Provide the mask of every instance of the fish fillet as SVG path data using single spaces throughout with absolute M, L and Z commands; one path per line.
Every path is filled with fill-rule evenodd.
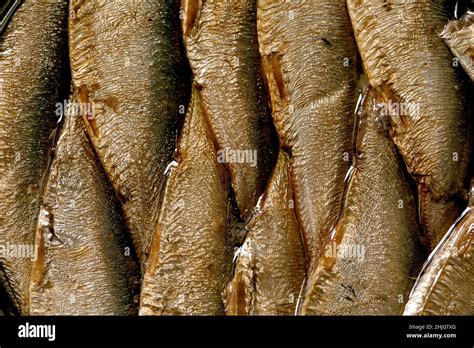
M 136 314 L 138 309 L 138 265 L 131 252 L 131 246 L 126 240 L 127 235 L 122 219 L 120 205 L 87 137 L 82 120 L 77 114 L 72 113 L 65 118 L 58 141 L 45 190 L 35 240 L 36 259 L 33 263 L 29 297 L 30 315 L 129 315 Z M 133 297 L 135 291 L 136 296 L 135 303 Z
M 275 168 L 257 213 L 250 221 L 247 227 L 248 231 L 245 241 L 239 251 L 232 282 L 227 287 L 225 293 L 226 313 L 232 315 L 291 315 L 295 314 L 296 304 L 306 275 L 306 261 L 302 239 L 295 213 L 289 174 L 289 160 L 288 155 L 281 151 Z
M 452 52 L 457 58 L 460 63 L 473 81 L 474 79 L 474 12 L 468 11 L 463 17 L 458 20 L 448 22 L 441 34 L 442 37 Z
M 422 256 L 415 202 L 412 191 L 400 165 L 395 147 L 384 131 L 383 119 L 385 116 L 377 110 L 378 98 L 370 89 L 362 104 L 358 134 L 355 163 L 347 188 L 342 216 L 327 245 L 317 268 L 309 277 L 304 300 L 299 312 L 306 315 L 401 315 L 416 275 L 421 267 Z
M 274 165 L 276 154 L 270 114 L 266 98 L 259 57 L 256 24 L 256 0 L 230 0 L 226 1 L 216 0 L 182 0 L 184 38 L 187 54 L 196 82 L 200 85 L 205 116 L 210 125 L 218 150 L 219 161 L 225 163 L 230 174 L 231 181 L 242 218 L 247 219 L 251 215 L 259 197 L 265 188 L 266 182 Z
M 0 38 L 0 243 L 2 250 L 0 257 L 0 280 L 19 314 L 27 314 L 28 298 L 28 282 L 34 245 L 34 234 L 41 202 L 42 181 L 48 166 L 49 158 L 49 149 L 52 144 L 52 136 L 57 117 L 55 113 L 57 103 L 67 96 L 67 3 L 61 0 L 49 1 L 25 0 L 17 10 Z M 66 95 L 61 92 L 65 85 Z
M 310 267 L 315 266 L 331 229 L 335 225 L 339 212 L 345 177 L 351 163 L 353 124 L 353 114 L 356 102 L 355 97 L 356 74 L 354 64 L 356 49 L 345 0 L 314 0 L 288 1 L 258 0 L 258 36 L 267 86 L 270 96 L 273 116 L 282 146 L 291 153 L 291 178 L 294 190 L 296 211 L 303 232 Z
M 171 168 L 164 195 L 164 201 L 159 221 L 154 237 L 149 259 L 143 281 L 140 308 L 140 315 L 224 315 L 222 293 L 226 284 L 230 281 L 232 262 L 232 246 L 229 242 L 234 219 L 232 213 L 238 214 L 230 205 L 229 192 L 231 188 L 227 178 L 225 167 L 217 161 L 216 151 L 203 114 L 201 98 L 195 86 L 191 102 L 180 138 L 178 150 L 179 159 Z
M 472 209 L 474 202 L 471 195 L 470 207 L 466 209 L 429 258 L 414 287 L 405 308 L 404 315 L 474 315 L 474 215 Z
M 452 66 L 452 55 L 439 35 L 448 19 L 448 1 L 440 0 L 414 0 L 410 1 L 394 0 L 390 1 L 382 0 L 363 1 L 359 0 L 347 0 L 357 43 L 370 84 L 380 91 L 384 98 L 383 103 L 390 116 L 389 122 L 391 136 L 403 157 L 409 172 L 416 181 L 418 188 L 418 205 L 420 220 L 425 232 L 427 245 L 434 248 L 447 231 L 465 205 L 467 194 L 467 172 L 470 156 L 471 128 L 460 77 L 458 69 Z
M 71 0 L 71 12 L 69 24 L 70 52 L 73 83 L 80 103 L 93 106 L 91 113 L 83 117 L 95 149 L 122 203 L 127 223 L 139 258 L 143 267 L 161 205 L 166 166 L 172 161 L 176 141 L 176 134 L 180 118 L 180 111 L 184 111 L 183 97 L 186 67 L 180 47 L 179 1 L 160 0 L 154 1 L 130 0 Z

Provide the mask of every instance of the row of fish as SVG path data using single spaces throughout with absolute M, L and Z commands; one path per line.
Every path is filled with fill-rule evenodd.
M 325 315 L 474 314 L 473 200 L 470 191 L 472 136 L 472 70 L 474 39 L 472 13 L 449 22 L 450 1 L 270 0 L 116 0 L 23 0 L 0 37 L 0 246 L 35 246 L 31 257 L 0 253 L 0 279 L 8 299 L 4 309 L 13 314 L 216 315 Z M 57 114 L 57 103 L 64 99 L 69 107 Z

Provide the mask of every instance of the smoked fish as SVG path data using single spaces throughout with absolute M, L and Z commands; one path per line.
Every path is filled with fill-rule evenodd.
M 215 147 L 203 113 L 202 102 L 197 87 L 193 87 L 192 97 L 178 145 L 178 160 L 171 166 L 158 225 L 154 235 L 141 292 L 140 315 L 224 315 L 222 293 L 231 276 L 233 249 L 230 243 L 234 218 L 231 213 L 239 214 L 232 208 L 229 193 L 231 189 L 225 166 L 218 162 Z
M 471 152 L 471 123 L 459 71 L 452 65 L 452 55 L 439 35 L 448 19 L 448 0 L 425 0 L 397 1 L 373 0 L 369 1 L 347 0 L 350 15 L 365 71 L 372 86 L 379 90 L 384 99 L 383 103 L 390 116 L 387 121 L 391 136 L 398 148 L 411 175 L 415 179 L 418 189 L 418 200 L 419 218 L 424 231 L 426 244 L 432 249 L 437 245 L 466 204 L 468 180 L 467 175 Z
M 450 21 L 448 23 L 441 34 L 441 36 L 453 54 L 458 60 L 458 61 L 465 70 L 472 80 L 474 80 L 474 12 L 468 11 L 465 15 L 458 20 Z
M 0 256 L 0 279 L 18 314 L 28 314 L 28 285 L 34 248 L 34 237 L 41 200 L 42 183 L 50 160 L 49 153 L 57 120 L 56 112 L 56 103 L 67 97 L 68 85 L 67 58 L 67 2 L 60 0 L 41 1 L 33 0 L 25 0 L 14 13 L 4 32 L 0 34 L 0 245 L 2 249 Z
M 33 263 L 29 292 L 29 314 L 34 315 L 132 315 L 138 313 L 138 300 L 139 268 L 132 252 L 133 246 L 128 242 L 120 205 L 87 136 L 82 119 L 72 108 L 70 114 L 65 116 L 58 140 L 46 185 L 35 238 L 35 259 Z M 70 105 L 77 105 L 73 98 Z
M 232 281 L 226 288 L 224 299 L 226 304 L 226 314 L 231 315 L 294 315 L 297 301 L 306 275 L 306 261 L 301 233 L 296 219 L 289 172 L 289 156 L 282 150 L 279 154 L 278 160 L 263 197 L 259 204 L 259 210 L 252 218 L 247 226 L 248 233 L 244 242 L 239 251 Z
M 472 194 L 474 193 L 471 188 L 471 197 L 469 206 L 451 228 L 427 261 L 413 288 L 405 308 L 404 315 L 474 315 L 474 216 L 473 212 L 474 200 Z
M 78 95 L 78 102 L 94 105 L 93 114 L 83 117 L 89 136 L 111 182 L 122 204 L 126 220 L 138 256 L 143 268 L 161 205 L 163 187 L 166 178 L 165 169 L 172 160 L 176 144 L 176 134 L 185 110 L 186 64 L 181 46 L 181 35 L 179 17 L 179 0 L 165 0 L 147 1 L 141 0 L 71 0 L 69 25 L 70 55 L 73 83 Z
M 309 277 L 303 302 L 299 309 L 299 314 L 310 315 L 400 315 L 422 263 L 422 253 L 419 228 L 416 211 L 416 204 L 411 187 L 400 165 L 396 149 L 388 135 L 385 134 L 383 121 L 386 116 L 378 108 L 379 100 L 373 90 L 369 89 L 363 101 L 359 115 L 358 132 L 354 168 L 347 184 L 342 215 L 325 248 L 324 254 L 314 272 Z
M 247 220 L 251 216 L 258 199 L 265 189 L 266 183 L 276 160 L 277 146 L 264 86 L 259 57 L 256 23 L 256 0 L 182 0 L 182 24 L 187 55 L 196 81 L 200 85 L 205 116 L 211 128 L 218 152 L 219 161 L 226 164 L 242 219 Z
M 316 265 L 324 244 L 338 217 L 345 177 L 350 167 L 353 142 L 353 121 L 356 102 L 355 94 L 357 72 L 355 66 L 356 48 L 345 0 L 304 0 L 300 1 L 258 0 L 258 35 L 266 84 L 270 95 L 273 117 L 282 146 L 291 154 L 291 179 L 295 197 L 296 213 L 303 233 L 310 269 Z

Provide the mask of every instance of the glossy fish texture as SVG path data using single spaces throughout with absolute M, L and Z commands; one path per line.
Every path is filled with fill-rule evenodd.
M 84 122 L 95 149 L 121 201 L 127 222 L 138 256 L 143 266 L 160 209 L 165 178 L 165 169 L 172 160 L 176 142 L 176 135 L 180 117 L 179 112 L 184 109 L 182 91 L 186 90 L 185 79 L 186 66 L 180 47 L 179 2 L 170 0 L 145 1 L 139 0 L 71 0 L 71 12 L 69 25 L 71 62 L 73 82 L 78 95 L 79 102 L 88 105 L 92 112 L 84 116 Z
M 401 315 L 416 275 L 421 267 L 422 255 L 415 201 L 410 186 L 399 162 L 395 147 L 384 131 L 381 111 L 374 110 L 377 103 L 375 94 L 370 89 L 362 104 L 358 134 L 354 168 L 347 185 L 342 216 L 332 234 L 317 268 L 309 277 L 304 300 L 298 313 L 308 315 Z
M 390 114 L 389 124 L 391 136 L 403 157 L 408 170 L 418 185 L 418 206 L 420 219 L 426 235 L 426 243 L 430 248 L 434 248 L 447 231 L 465 205 L 467 194 L 467 171 L 470 158 L 471 126 L 458 68 L 453 67 L 451 54 L 439 35 L 448 19 L 448 2 L 443 0 L 386 1 L 382 0 L 365 1 L 357 0 L 348 0 L 347 2 L 359 49 L 370 84 L 383 93 L 385 107 Z
M 230 315 L 294 315 L 298 298 L 305 278 L 306 270 L 306 261 L 302 239 L 295 213 L 289 174 L 289 156 L 281 150 L 276 166 L 270 179 L 258 211 L 250 221 L 247 227 L 248 231 L 246 238 L 238 253 L 233 279 L 226 289 L 225 293 L 226 313 Z
M 136 314 L 138 309 L 138 265 L 130 252 L 131 246 L 126 239 L 127 235 L 122 219 L 120 205 L 87 137 L 82 120 L 78 115 L 72 114 L 65 117 L 46 185 L 35 238 L 35 252 L 36 258 L 33 264 L 30 284 L 29 303 L 30 315 L 129 315 Z M 133 297 L 135 291 L 136 298 L 135 304 Z
M 474 215 L 472 210 L 474 203 L 471 188 L 471 200 L 470 205 L 463 213 L 430 256 L 418 278 L 405 307 L 404 315 L 474 315 Z
M 474 12 L 468 11 L 463 17 L 458 20 L 448 22 L 441 35 L 445 42 L 472 80 L 474 80 Z
M 339 212 L 345 177 L 350 166 L 352 147 L 356 76 L 354 65 L 356 50 L 345 0 L 313 0 L 289 1 L 258 0 L 258 33 L 266 83 L 270 96 L 273 116 L 282 146 L 291 153 L 291 172 L 297 216 L 303 232 L 310 268 L 315 266 L 331 229 L 335 225 Z
M 274 165 L 276 155 L 272 125 L 261 72 L 256 29 L 256 0 L 182 0 L 184 38 L 188 58 L 197 83 L 200 85 L 205 115 L 210 125 L 216 145 L 220 162 L 226 163 L 241 215 L 244 220 L 250 217 L 259 197 L 263 192 L 268 178 Z
M 56 123 L 55 104 L 64 97 L 61 92 L 67 80 L 67 1 L 46 1 L 26 0 L 15 12 L 5 30 L 0 36 L 0 210 L 0 243 L 4 250 L 22 249 L 25 254 L 5 256 L 3 251 L 0 257 L 0 280 L 14 305 L 16 313 L 27 314 L 27 297 L 35 230 L 41 201 L 42 180 L 47 170 L 49 159 L 49 149 L 52 144 L 52 134 Z
M 225 167 L 218 162 L 213 141 L 203 114 L 202 105 L 197 87 L 193 87 L 191 102 L 186 117 L 178 148 L 178 160 L 171 168 L 164 195 L 164 200 L 158 224 L 154 236 L 149 259 L 143 281 L 140 308 L 140 315 L 224 315 L 222 293 L 226 284 L 230 281 L 233 251 L 230 241 L 233 220 L 232 213 L 237 211 L 231 207 L 229 193 L 231 188 L 226 175 Z

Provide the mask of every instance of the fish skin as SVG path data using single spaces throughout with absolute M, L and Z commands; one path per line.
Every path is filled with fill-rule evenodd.
M 474 81 L 474 12 L 469 11 L 458 20 L 449 21 L 440 35 L 444 40 L 446 44 L 450 49 L 454 56 L 456 56 L 470 78 Z
M 138 313 L 138 300 L 139 270 L 138 263 L 129 252 L 131 247 L 127 240 L 127 233 L 124 227 L 120 205 L 86 134 L 82 119 L 76 114 L 65 116 L 55 151 L 55 156 L 50 169 L 35 237 L 35 252 L 37 256 L 33 263 L 29 291 L 29 314 L 34 315 L 132 315 Z M 133 297 L 135 291 L 136 298 L 135 304 Z
M 231 276 L 233 250 L 230 242 L 234 219 L 231 213 L 238 214 L 231 206 L 229 194 L 231 188 L 224 165 L 218 162 L 212 136 L 204 117 L 201 99 L 197 87 L 193 87 L 192 97 L 178 145 L 178 157 L 177 164 L 171 167 L 165 191 L 163 205 L 142 284 L 140 315 L 224 315 L 222 293 Z
M 448 19 L 448 9 L 447 2 L 443 0 L 388 1 L 377 0 L 371 1 L 347 0 L 349 11 L 362 60 L 371 85 L 380 90 L 384 97 L 383 102 L 401 103 L 415 107 L 403 115 L 392 110 L 390 120 L 391 137 L 397 146 L 411 175 L 418 185 L 418 204 L 420 219 L 427 239 L 426 243 L 432 250 L 444 235 L 464 207 L 467 195 L 467 174 L 471 151 L 470 145 L 472 128 L 459 73 L 451 64 L 452 55 L 439 35 Z
M 347 185 L 342 215 L 328 243 L 324 254 L 315 270 L 309 277 L 303 302 L 298 312 L 305 315 L 401 315 L 404 305 L 422 262 L 422 253 L 416 209 L 416 203 L 406 175 L 400 165 L 396 149 L 384 130 L 382 114 L 374 110 L 378 96 L 370 88 L 362 104 L 357 142 L 354 168 Z M 351 249 L 352 254 L 341 255 Z M 354 250 L 359 250 L 358 254 L 354 254 Z M 400 199 L 403 205 L 400 209 Z
M 474 214 L 472 209 L 474 205 L 473 187 L 471 182 L 471 198 L 469 206 L 460 216 L 427 260 L 413 288 L 403 314 L 408 315 L 474 315 L 474 293 L 473 289 L 474 269 Z
M 345 177 L 350 167 L 353 144 L 353 113 L 356 105 L 355 92 L 357 73 L 355 67 L 356 48 L 345 0 L 272 1 L 268 0 L 258 0 L 258 35 L 266 83 L 270 96 L 273 116 L 282 146 L 291 154 L 291 174 L 297 215 L 303 234 L 310 268 L 315 267 L 330 231 L 334 227 L 339 213 Z
M 293 197 L 290 183 L 289 166 L 289 157 L 284 151 L 280 151 L 277 163 L 269 182 L 258 212 L 252 218 L 247 226 L 248 234 L 239 252 L 232 281 L 226 288 L 224 298 L 227 315 L 294 315 L 298 298 L 306 275 L 306 259 L 301 235 L 293 207 Z
M 264 86 L 260 63 L 256 25 L 256 0 L 231 0 L 227 1 L 215 0 L 182 0 L 183 18 L 182 22 L 187 55 L 196 81 L 200 86 L 207 121 L 210 125 L 218 151 L 235 150 L 246 150 L 257 151 L 257 164 L 248 163 L 226 163 L 242 219 L 246 220 L 250 217 L 259 197 L 263 192 L 276 160 L 277 146 Z
M 4 33 L 0 35 L 0 223 L 0 244 L 4 246 L 8 244 L 33 248 L 35 228 L 41 201 L 42 180 L 47 170 L 53 131 L 56 125 L 55 104 L 68 95 L 63 96 L 62 91 L 65 84 L 67 92 L 67 2 L 59 0 L 55 1 L 44 1 L 26 0 L 15 12 Z M 15 312 L 23 315 L 28 314 L 28 284 L 31 267 L 31 259 L 27 257 L 0 257 L 0 279 L 15 308 Z
M 127 0 L 108 1 L 104 0 L 71 0 L 71 14 L 69 23 L 72 78 L 80 102 L 94 105 L 95 115 L 84 115 L 83 119 L 95 149 L 122 204 L 127 224 L 138 256 L 143 268 L 159 212 L 162 199 L 162 191 L 166 177 L 164 173 L 167 166 L 173 159 L 177 130 L 184 114 L 184 103 L 188 72 L 180 37 L 179 2 L 162 0 L 155 1 Z M 181 108 L 183 115 L 179 114 Z

